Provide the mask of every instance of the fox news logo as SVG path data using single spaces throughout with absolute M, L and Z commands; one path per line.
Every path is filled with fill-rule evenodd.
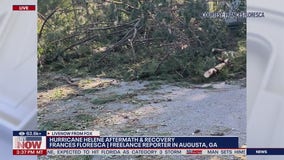
M 17 149 L 44 149 L 43 146 L 43 138 L 40 136 L 20 136 L 18 137 L 14 137 L 14 147 L 12 148 Z

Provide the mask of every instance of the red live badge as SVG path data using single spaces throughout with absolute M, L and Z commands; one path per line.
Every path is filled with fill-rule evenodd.
M 35 5 L 13 5 L 12 7 L 13 11 L 35 11 L 36 7 Z

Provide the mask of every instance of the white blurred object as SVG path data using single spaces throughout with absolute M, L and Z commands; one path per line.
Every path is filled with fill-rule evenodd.
M 36 103 L 37 85 L 37 61 L 36 57 L 37 47 L 37 37 L 36 33 L 37 29 L 37 11 L 27 11 L 23 12 L 17 11 L 12 11 L 12 5 L 35 5 L 38 3 L 34 0 L 21 1 L 17 0 L 10 1 L 4 0 L 0 0 L 0 76 L 0 144 L 1 148 L 0 153 L 0 159 L 18 160 L 27 159 L 31 160 L 37 158 L 34 156 L 12 156 L 12 130 L 29 130 L 36 129 L 36 115 L 37 107 Z
M 247 74 L 248 82 L 247 80 L 248 92 L 248 112 L 247 143 L 248 148 L 255 148 L 259 147 L 266 148 L 284 148 L 284 108 L 284 51 L 283 53 L 284 47 L 284 28 L 283 30 L 284 22 L 283 1 L 279 0 L 266 1 L 262 0 L 247 0 L 248 7 L 247 11 L 263 11 L 265 14 L 265 18 L 248 18 L 247 23 L 247 40 L 248 56 L 247 61 L 248 67 Z M 248 160 L 257 160 L 261 159 L 266 160 L 282 160 L 284 156 L 261 156 L 249 156 Z

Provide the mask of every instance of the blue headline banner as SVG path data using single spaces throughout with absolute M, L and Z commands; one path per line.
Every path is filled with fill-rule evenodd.
M 63 136 L 48 136 L 46 140 L 46 145 L 47 149 L 73 149 L 77 148 L 86 149 L 128 149 L 132 148 L 133 149 L 176 149 L 197 148 L 203 149 L 210 148 L 238 148 L 238 137 L 99 137 L 67 136 L 69 137 Z

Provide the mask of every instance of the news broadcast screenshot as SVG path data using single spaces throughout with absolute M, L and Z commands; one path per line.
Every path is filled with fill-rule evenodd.
M 283 40 L 284 10 L 284 2 L 280 0 L 104 0 L 0 0 L 0 156 L 0 160 L 221 160 L 284 160 L 284 154 L 284 45 Z

